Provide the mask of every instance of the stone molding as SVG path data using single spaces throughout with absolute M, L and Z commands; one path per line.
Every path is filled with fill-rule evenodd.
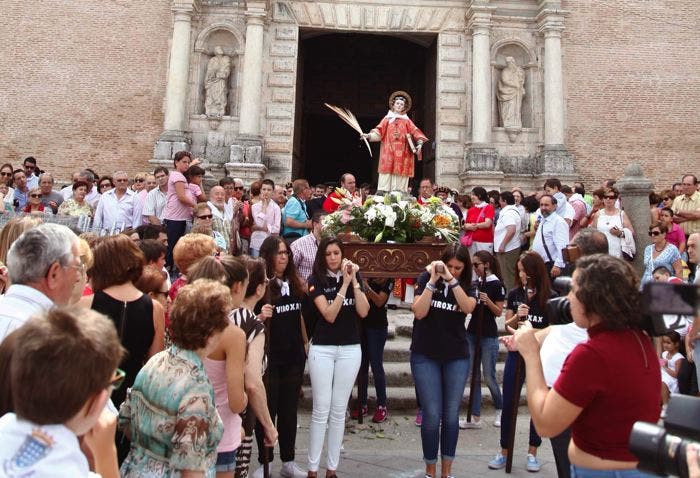
M 194 52 L 201 53 L 206 53 L 206 42 L 209 36 L 214 32 L 218 30 L 223 30 L 232 34 L 236 39 L 237 44 L 235 49 L 226 54 L 242 55 L 244 52 L 244 47 L 245 41 L 243 36 L 236 25 L 231 22 L 223 21 L 225 22 L 217 22 L 209 25 L 198 33 L 194 46 Z

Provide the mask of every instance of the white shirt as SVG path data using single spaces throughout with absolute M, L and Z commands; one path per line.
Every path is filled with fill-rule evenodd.
M 138 227 L 141 223 L 141 209 L 136 194 L 128 188 L 124 194 L 119 200 L 116 195 L 116 189 L 112 189 L 103 195 L 99 203 L 95 213 L 93 225 L 94 229 L 102 229 L 125 228 Z
M 588 338 L 587 330 L 579 327 L 574 323 L 552 326 L 540 349 L 540 356 L 543 368 L 545 381 L 548 387 L 552 388 L 560 373 L 565 360 L 573 349 L 580 343 L 585 342 Z
M 53 301 L 41 292 L 34 288 L 29 286 L 18 284 L 13 284 L 8 289 L 5 295 L 0 296 L 0 342 L 2 342 L 6 336 L 22 325 L 33 315 L 39 312 L 49 309 L 53 306 Z
M 4 202 L 7 203 L 12 204 L 14 199 L 14 188 L 10 187 L 8 187 L 8 191 L 4 198 Z
M 547 217 L 542 216 L 539 226 L 536 232 L 532 247 L 533 251 L 538 253 L 546 263 L 550 261 L 549 256 L 550 254 L 555 266 L 561 268 L 565 267 L 565 263 L 562 256 L 561 250 L 567 246 L 569 239 L 569 227 L 562 217 L 554 212 Z M 543 236 L 547 249 L 543 246 Z M 549 255 L 547 253 L 548 249 Z
M 30 189 L 34 188 L 39 186 L 39 177 L 33 174 L 27 177 L 27 188 Z
M 521 247 L 519 234 L 521 222 L 521 216 L 515 205 L 508 205 L 500 211 L 499 218 L 494 229 L 494 251 L 498 251 L 500 248 L 506 236 L 508 226 L 514 226 L 514 235 L 506 245 L 505 243 L 504 252 L 508 252 L 519 248 Z
M 163 219 L 163 213 L 166 205 L 167 197 L 167 189 L 166 192 L 161 191 L 159 187 L 157 187 L 147 193 L 143 206 L 142 215 L 145 222 L 149 222 L 147 220 L 148 216 L 156 216 L 162 223 Z
M 13 413 L 8 413 L 0 418 L 0 477 L 18 477 L 22 476 L 43 477 L 98 477 L 99 475 L 90 472 L 88 462 L 80 447 L 77 436 L 69 429 L 62 424 L 48 425 L 38 425 L 20 418 Z

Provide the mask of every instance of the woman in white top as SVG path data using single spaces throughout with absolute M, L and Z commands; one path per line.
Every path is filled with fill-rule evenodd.
M 626 228 L 631 234 L 635 234 L 630 221 L 626 214 L 614 206 L 619 196 L 617 188 L 605 188 L 603 199 L 604 208 L 598 211 L 592 222 L 591 227 L 595 228 L 605 234 L 608 241 L 610 255 L 620 258 L 622 257 L 622 243 Z
M 281 221 L 281 211 L 276 202 L 271 199 L 274 188 L 274 181 L 267 179 L 262 181 L 260 197 L 260 201 L 251 206 L 251 211 L 253 222 L 251 227 L 250 252 L 251 256 L 258 257 L 261 244 L 269 235 L 277 235 L 280 233 Z

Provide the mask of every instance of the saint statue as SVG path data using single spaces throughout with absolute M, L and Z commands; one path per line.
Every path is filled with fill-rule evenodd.
M 379 176 L 377 190 L 386 192 L 393 191 L 407 192 L 409 178 L 414 177 L 414 153 L 420 162 L 422 158 L 422 145 L 429 140 L 406 114 L 411 109 L 411 98 L 405 91 L 395 91 L 389 98 L 389 111 L 377 126 L 368 133 L 362 135 L 361 138 L 374 142 L 381 142 L 379 164 L 378 168 Z
M 506 67 L 502 70 L 498 84 L 497 96 L 502 128 L 522 128 L 522 118 L 521 109 L 523 97 L 525 93 L 524 84 L 524 73 L 523 69 L 517 66 L 513 57 L 506 57 Z
M 216 46 L 214 50 L 215 55 L 208 61 L 206 73 L 205 84 L 206 97 L 205 102 L 205 112 L 207 116 L 218 117 L 224 116 L 227 101 L 228 85 L 228 81 L 231 71 L 231 61 L 230 57 L 225 55 L 222 46 Z

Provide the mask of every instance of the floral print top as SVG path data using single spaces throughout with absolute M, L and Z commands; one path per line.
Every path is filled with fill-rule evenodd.
M 203 362 L 194 351 L 182 349 L 175 345 L 153 356 L 141 370 L 120 409 L 119 426 L 131 440 L 131 449 L 120 470 L 121 477 L 181 477 L 181 470 L 204 471 L 206 477 L 215 477 L 216 450 L 223 433 L 223 425 L 215 407 L 213 388 L 206 374 Z
M 82 205 L 78 203 L 73 199 L 71 198 L 66 200 L 59 206 L 58 211 L 58 215 L 65 215 L 73 217 L 77 217 L 84 216 L 93 217 L 93 210 L 89 204 L 85 200 Z

